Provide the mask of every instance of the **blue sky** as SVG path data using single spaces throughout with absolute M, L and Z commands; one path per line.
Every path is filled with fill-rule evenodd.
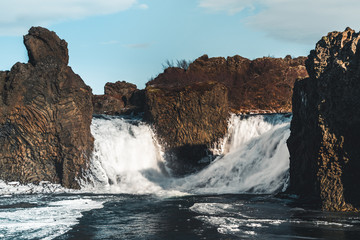
M 265 56 L 285 57 L 288 53 L 293 56 L 307 55 L 321 37 L 332 30 L 343 31 L 347 25 L 358 31 L 360 20 L 360 1 L 356 0 L 206 0 L 54 0 L 14 0 L 10 1 L 0 0 L 0 70 L 8 70 L 17 62 L 27 62 L 28 58 L 21 38 L 31 26 L 43 26 L 55 32 L 68 42 L 70 60 L 69 64 L 97 94 L 102 94 L 105 83 L 123 80 L 134 83 L 142 89 L 148 80 L 162 72 L 162 65 L 167 59 L 172 60 L 182 59 L 193 60 L 207 53 L 210 57 L 239 55 L 252 59 Z

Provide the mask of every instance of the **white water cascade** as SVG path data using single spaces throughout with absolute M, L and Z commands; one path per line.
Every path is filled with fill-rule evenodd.
M 139 121 L 112 117 L 104 117 L 102 118 L 94 118 L 92 123 L 91 130 L 95 140 L 95 147 L 88 177 L 93 186 L 89 186 L 89 184 L 85 184 L 84 189 L 93 187 L 96 191 L 116 193 L 137 193 L 141 194 L 148 193 L 153 193 L 163 190 L 160 186 L 149 179 L 151 179 L 155 182 L 160 178 L 167 177 L 164 173 L 160 148 L 157 144 L 152 131 L 149 126 Z
M 258 115 L 244 118 L 237 116 L 233 116 L 231 120 L 228 140 L 225 146 L 225 155 L 219 157 L 209 166 L 198 173 L 189 176 L 181 180 L 180 189 L 186 191 L 199 194 L 226 193 L 272 193 L 280 190 L 284 190 L 287 184 L 289 164 L 289 154 L 286 143 L 290 133 L 289 126 L 289 119 L 281 115 Z
M 256 115 L 243 117 L 232 115 L 229 122 L 229 135 L 225 136 L 222 148 L 223 154 L 202 171 L 182 178 L 173 178 L 167 173 L 162 156 L 161 150 L 150 127 L 140 121 L 106 117 L 102 118 L 94 118 L 91 129 L 95 139 L 95 149 L 88 177 L 88 183 L 84 185 L 84 189 L 99 192 L 141 194 L 210 194 L 233 193 L 271 193 L 283 189 L 286 184 L 289 165 L 289 155 L 286 145 L 286 141 L 289 136 L 289 116 L 277 115 Z

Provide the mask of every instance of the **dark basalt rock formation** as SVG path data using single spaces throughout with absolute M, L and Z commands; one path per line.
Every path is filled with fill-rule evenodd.
M 137 113 L 142 112 L 144 108 L 145 96 L 143 90 L 138 90 L 136 85 L 123 81 L 121 82 L 119 81 L 115 83 L 106 83 L 104 90 L 105 95 L 93 95 L 93 102 L 94 114 L 102 114 L 115 115 Z
M 358 209 L 360 204 L 360 148 L 360 143 L 358 139 L 360 135 L 360 52 L 358 45 L 360 35 L 348 27 L 344 32 L 332 32 L 325 36 L 316 44 L 316 49 L 312 50 L 306 62 L 306 66 L 310 77 L 297 82 L 294 87 L 293 106 L 293 118 L 291 124 L 291 133 L 288 143 L 290 154 L 290 186 L 289 191 L 299 194 L 301 198 L 317 202 L 324 210 L 337 211 L 352 211 Z
M 146 91 L 146 105 L 145 118 L 153 124 L 160 141 L 165 148 L 165 156 L 170 167 L 174 170 L 175 174 L 185 174 L 193 171 L 207 163 L 197 163 L 201 159 L 208 163 L 209 159 L 207 159 L 211 153 L 207 150 L 226 134 L 227 129 L 228 107 L 228 93 L 227 89 L 224 85 L 214 82 L 203 82 L 188 85 L 181 87 L 165 86 L 159 87 L 147 86 Z
M 165 156 L 170 167 L 180 174 L 188 173 L 199 167 L 207 164 L 197 164 L 201 160 L 212 157 L 209 149 L 224 136 L 227 131 L 227 120 L 229 112 L 242 113 L 259 113 L 290 112 L 292 89 L 296 78 L 308 76 L 304 65 L 305 57 L 293 59 L 289 56 L 284 59 L 279 59 L 266 57 L 259 59 L 251 60 L 238 56 L 223 58 L 209 58 L 206 54 L 189 65 L 187 69 L 170 67 L 153 80 L 147 83 L 146 94 L 146 107 L 145 116 L 153 125 L 162 144 L 166 144 L 165 151 Z
M 294 83 L 297 78 L 303 78 L 308 76 L 304 64 L 306 57 L 301 57 L 293 59 L 289 56 L 284 59 L 267 57 L 256 59 L 252 61 L 240 56 L 229 57 L 226 59 L 221 57 L 213 58 L 204 55 L 190 64 L 187 70 L 179 68 L 169 68 L 153 80 L 147 83 L 147 85 L 157 87 L 168 86 L 179 87 L 198 82 L 208 82 L 210 81 L 222 83 L 228 88 L 228 96 L 229 106 L 232 112 L 237 113 L 278 113 L 291 112 L 291 102 L 292 90 Z
M 93 138 L 90 132 L 90 126 L 92 118 L 91 88 L 86 85 L 81 78 L 68 67 L 68 56 L 67 43 L 59 38 L 55 33 L 40 27 L 34 27 L 29 30 L 29 34 L 24 37 L 24 42 L 29 54 L 29 64 L 16 63 L 10 71 L 0 73 L 0 179 L 7 181 L 19 181 L 23 183 L 37 183 L 41 181 L 49 181 L 53 183 L 60 183 L 67 188 L 78 188 L 80 184 L 75 180 L 81 177 L 81 173 L 86 167 L 93 148 Z

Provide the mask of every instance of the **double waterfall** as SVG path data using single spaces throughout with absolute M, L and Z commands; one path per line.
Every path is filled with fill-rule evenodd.
M 156 137 L 150 126 L 138 120 L 113 117 L 94 118 L 91 128 L 92 133 L 95 138 L 95 149 L 87 176 L 88 182 L 83 184 L 83 188 L 95 192 L 141 194 L 158 194 L 162 195 L 185 194 L 214 194 L 237 193 L 272 193 L 283 190 L 286 186 L 288 181 L 289 155 L 286 143 L 290 133 L 290 117 L 286 115 L 275 114 L 273 115 L 258 115 L 242 116 L 232 115 L 229 121 L 229 128 L 228 135 L 224 137 L 221 147 L 213 150 L 220 154 L 211 164 L 199 172 L 180 178 L 172 177 L 167 168 L 160 145 L 156 142 Z

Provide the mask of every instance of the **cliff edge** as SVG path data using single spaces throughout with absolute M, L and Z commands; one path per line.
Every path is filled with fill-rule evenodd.
M 40 27 L 32 27 L 24 38 L 24 43 L 27 49 L 29 57 L 29 64 L 16 63 L 10 71 L 0 72 L 0 179 L 7 181 L 18 181 L 22 183 L 38 183 L 42 181 L 48 181 L 54 183 L 60 183 L 67 188 L 80 188 L 76 180 L 81 177 L 82 172 L 87 166 L 88 160 L 93 148 L 93 138 L 90 131 L 90 126 L 92 118 L 92 91 L 72 69 L 67 66 L 69 57 L 66 41 L 59 38 L 55 33 Z
M 295 83 L 293 99 L 293 118 L 291 124 L 291 134 L 288 140 L 288 146 L 290 154 L 290 186 L 289 191 L 299 194 L 302 199 L 314 201 L 324 210 L 337 211 L 354 211 L 360 207 L 360 174 L 360 142 L 357 138 L 360 134 L 360 51 L 358 45 L 360 35 L 348 27 L 344 32 L 332 32 L 322 38 L 316 45 L 315 50 L 310 51 L 306 65 L 310 77 Z
M 297 78 L 303 78 L 308 76 L 305 66 L 305 56 L 292 59 L 289 55 L 283 59 L 279 58 L 265 57 L 252 60 L 236 55 L 236 56 L 224 58 L 220 57 L 209 58 L 207 55 L 203 55 L 190 64 L 187 69 L 172 67 L 168 68 L 153 80 L 148 82 L 146 86 L 160 87 L 167 86 L 178 87 L 200 82 L 217 82 L 223 84 L 228 90 L 229 111 L 242 114 L 255 113 L 284 113 L 291 112 L 291 100 L 293 85 Z

